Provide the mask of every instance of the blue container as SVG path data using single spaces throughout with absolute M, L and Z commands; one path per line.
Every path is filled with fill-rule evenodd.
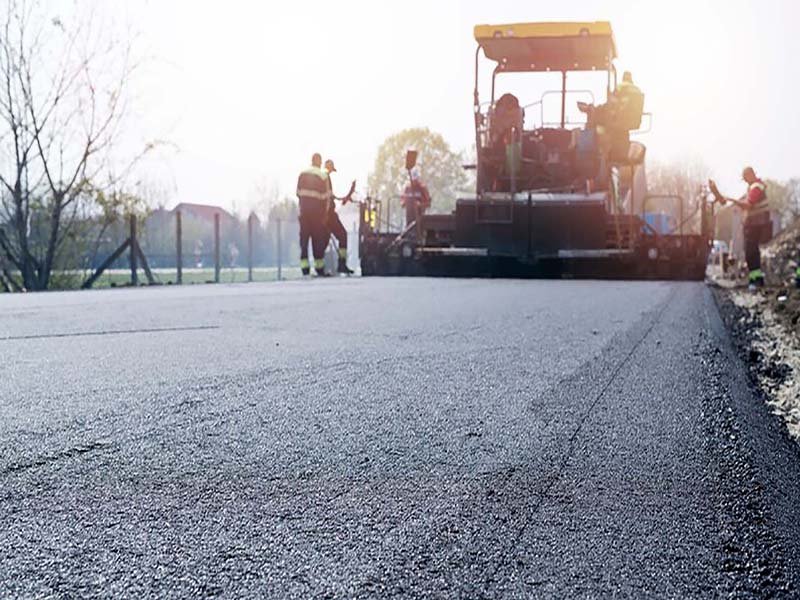
M 647 224 L 660 235 L 667 235 L 673 233 L 677 227 L 677 221 L 673 216 L 666 213 L 657 212 L 657 213 L 644 213 L 644 219 Z M 644 228 L 644 233 L 652 233 L 649 228 Z

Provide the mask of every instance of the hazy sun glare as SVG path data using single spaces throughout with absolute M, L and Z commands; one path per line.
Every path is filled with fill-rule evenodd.
M 410 0 L 401 4 L 349 1 L 335 2 L 277 3 L 162 0 L 135 5 L 116 0 L 129 14 L 151 59 L 137 86 L 142 103 L 140 129 L 145 134 L 172 139 L 181 150 L 167 161 L 152 166 L 152 175 L 172 182 L 168 203 L 193 200 L 248 208 L 256 180 L 275 182 L 287 196 L 293 192 L 295 174 L 314 150 L 336 159 L 342 183 L 356 177 L 363 187 L 379 143 L 388 135 L 405 127 L 427 126 L 442 133 L 457 151 L 472 144 L 471 99 L 474 46 L 471 29 L 476 23 L 548 20 L 612 20 L 620 52 L 619 68 L 630 69 L 647 96 L 647 110 L 654 113 L 653 129 L 644 139 L 651 158 L 670 160 L 695 157 L 705 162 L 727 186 L 735 186 L 741 165 L 752 162 L 766 177 L 785 178 L 800 173 L 794 161 L 799 131 L 793 105 L 800 92 L 791 64 L 800 48 L 791 30 L 800 13 L 795 2 L 702 1 L 661 3 L 579 0 L 563 5 L 498 0 L 493 3 Z

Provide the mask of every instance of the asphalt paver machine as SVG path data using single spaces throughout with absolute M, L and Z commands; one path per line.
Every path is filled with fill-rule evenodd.
M 476 25 L 474 112 L 477 163 L 466 167 L 475 169 L 476 194 L 458 199 L 450 214 L 424 214 L 413 226 L 392 231 L 381 225 L 380 204 L 372 199 L 361 205 L 360 250 L 362 275 L 388 275 L 703 279 L 711 240 L 707 203 L 698 200 L 695 211 L 688 211 L 685 198 L 652 195 L 648 191 L 645 170 L 646 147 L 635 139 L 644 119 L 643 100 L 614 122 L 602 113 L 611 109 L 619 86 L 615 63 L 617 49 L 609 22 Z M 538 96 L 525 105 L 516 93 L 498 93 L 503 78 L 524 87 L 522 76 L 559 82 L 557 89 L 537 89 Z M 571 77 L 578 81 L 601 78 L 605 103 L 598 103 L 590 89 L 572 89 Z M 582 99 L 583 121 L 571 117 L 568 111 Z M 479 82 L 492 89 L 488 101 L 480 100 Z M 480 81 L 487 61 L 491 70 L 490 82 Z M 555 117 L 549 120 L 548 109 L 555 107 Z

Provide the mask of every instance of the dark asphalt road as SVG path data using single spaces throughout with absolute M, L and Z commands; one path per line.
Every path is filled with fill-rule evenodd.
M 461 597 L 633 597 L 794 596 L 800 594 L 800 453 L 751 392 L 708 290 L 701 284 L 545 281 L 393 280 L 356 279 L 243 286 L 212 286 L 0 297 L 0 597 L 82 596 Z

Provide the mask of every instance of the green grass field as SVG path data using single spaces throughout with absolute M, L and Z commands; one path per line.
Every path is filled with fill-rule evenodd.
M 89 273 L 78 271 L 56 271 L 52 274 L 50 290 L 71 290 L 80 289 L 84 281 L 89 277 Z M 131 286 L 130 269 L 113 269 L 105 271 L 101 277 L 94 283 L 93 289 Z M 214 268 L 184 268 L 183 273 L 183 285 L 214 284 Z M 246 283 L 248 279 L 248 272 L 246 268 L 221 269 L 220 276 L 220 283 Z M 175 285 L 177 281 L 177 271 L 173 269 L 152 269 L 156 285 Z M 253 282 L 269 282 L 278 281 L 278 268 L 253 268 Z M 299 267 L 282 267 L 280 276 L 280 280 L 294 280 L 299 279 L 303 276 Z M 144 271 L 140 269 L 138 273 L 138 285 L 143 286 L 149 285 Z M 11 275 L 19 278 L 18 272 Z M 0 293 L 4 293 L 2 286 L 0 286 Z
M 59 271 L 53 273 L 50 290 L 71 290 L 80 289 L 84 281 L 89 277 L 89 273 L 77 271 Z M 106 271 L 95 282 L 91 289 L 99 289 L 117 287 L 126 287 L 131 285 L 130 269 L 112 269 Z M 183 268 L 183 285 L 214 284 L 214 268 Z M 227 268 L 220 270 L 220 284 L 241 283 L 248 283 L 248 273 L 247 268 L 238 267 L 233 269 Z M 153 285 L 177 285 L 177 270 L 167 268 L 158 268 L 152 270 L 155 281 Z M 253 269 L 253 282 L 273 282 L 278 281 L 278 269 L 274 267 Z M 295 280 L 303 278 L 300 268 L 296 267 L 282 267 L 280 280 Z M 138 285 L 143 286 L 149 285 L 144 271 L 141 268 L 138 272 Z M 1 286 L 0 293 L 5 293 Z M 13 273 L 17 278 L 19 273 Z
M 104 288 L 130 285 L 130 270 L 116 269 L 105 272 L 94 284 L 93 288 Z M 214 283 L 214 268 L 183 268 L 183 285 Z M 246 283 L 248 279 L 248 272 L 246 268 L 225 268 L 220 271 L 220 283 Z M 154 269 L 153 274 L 157 284 L 168 285 L 177 284 L 177 271 L 173 269 Z M 278 268 L 253 268 L 253 282 L 269 282 L 278 280 Z M 299 267 L 282 267 L 281 272 L 281 280 L 287 280 L 298 279 L 302 276 Z M 138 276 L 140 285 L 147 285 L 147 279 L 144 272 L 140 270 Z

